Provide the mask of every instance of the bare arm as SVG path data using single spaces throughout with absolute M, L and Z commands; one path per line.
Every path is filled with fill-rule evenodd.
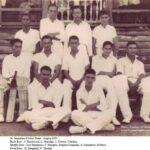
M 52 82 L 57 78 L 59 77 L 61 70 L 61 65 L 57 65 L 55 68 L 54 74 L 53 75 L 51 79 L 51 83 Z

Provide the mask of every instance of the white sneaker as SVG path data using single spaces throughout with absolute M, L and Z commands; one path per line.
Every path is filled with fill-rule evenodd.
M 132 118 L 125 118 L 124 120 L 123 118 L 123 123 L 128 124 L 130 123 L 131 119 Z
M 84 133 L 86 130 L 86 128 L 79 126 L 70 126 L 69 129 L 69 133 L 71 134 L 75 134 Z
M 46 123 L 32 123 L 32 125 L 31 125 L 33 130 L 37 130 L 44 129 L 46 127 L 47 127 L 48 124 Z
M 21 122 L 25 121 L 24 115 L 23 114 L 21 115 L 17 118 L 16 122 Z
M 0 122 L 4 122 L 4 118 L 3 115 L 0 115 Z
M 115 130 L 115 126 L 114 125 L 110 123 L 111 124 L 108 124 L 105 128 L 104 126 L 103 130 L 108 131 L 114 131 Z
M 150 118 L 148 117 L 144 117 L 142 118 L 145 123 L 150 123 Z
M 52 124 L 52 126 L 54 130 L 58 128 L 59 124 L 59 123 L 55 124 Z
M 114 119 L 113 117 L 112 123 L 117 126 L 120 126 L 122 124 L 117 120 L 116 116 Z

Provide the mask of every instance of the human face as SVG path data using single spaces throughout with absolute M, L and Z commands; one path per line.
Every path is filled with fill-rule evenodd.
M 103 54 L 102 55 L 107 58 L 110 54 L 112 51 L 112 46 L 110 45 L 105 45 L 103 48 Z
M 42 70 L 40 74 L 41 78 L 41 82 L 44 83 L 49 83 L 51 76 L 51 72 L 48 70 Z
M 76 39 L 72 39 L 69 41 L 69 45 L 72 51 L 76 51 L 77 50 L 79 45 L 79 41 Z
M 52 45 L 52 43 L 51 39 L 47 38 L 45 38 L 45 40 L 44 38 L 42 42 L 44 50 L 50 50 Z
M 51 20 L 55 20 L 57 18 L 58 8 L 55 6 L 50 6 L 49 9 L 49 17 Z
M 22 43 L 18 42 L 14 43 L 14 45 L 12 47 L 13 56 L 17 56 L 16 57 L 20 55 L 22 47 Z
M 30 17 L 28 15 L 24 15 L 23 17 L 22 15 L 22 25 L 26 27 L 29 27 L 30 25 Z
M 138 53 L 137 45 L 135 44 L 130 44 L 129 46 L 128 44 L 127 51 L 127 55 L 130 57 L 135 57 Z
M 93 74 L 86 74 L 85 77 L 85 85 L 89 87 L 92 87 L 95 80 L 95 75 Z
M 76 9 L 74 9 L 73 12 L 73 17 L 75 22 L 80 22 L 82 17 L 82 13 L 80 9 L 78 8 Z
M 106 14 L 100 16 L 100 21 L 103 26 L 105 26 L 109 24 L 109 16 Z

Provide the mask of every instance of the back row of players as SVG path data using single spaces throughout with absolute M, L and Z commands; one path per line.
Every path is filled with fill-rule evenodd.
M 99 130 L 114 130 L 116 125 L 120 125 L 120 123 L 116 117 L 116 109 L 119 104 L 123 117 L 123 123 L 130 123 L 132 116 L 132 112 L 129 103 L 128 91 L 132 90 L 137 92 L 143 94 L 140 115 L 144 122 L 150 123 L 150 84 L 149 77 L 146 77 L 144 68 L 144 64 L 137 59 L 138 47 L 135 42 L 128 42 L 126 46 L 126 56 L 118 60 L 113 54 L 114 50 L 118 48 L 112 43 L 117 43 L 117 36 L 115 28 L 109 24 L 109 16 L 107 12 L 103 11 L 100 14 L 100 20 L 101 24 L 94 28 L 93 35 L 90 26 L 90 25 L 81 19 L 82 13 L 79 6 L 75 6 L 73 10 L 74 21 L 66 26 L 66 30 L 62 21 L 57 20 L 57 5 L 49 5 L 49 17 L 42 19 L 40 23 L 40 30 L 41 42 L 39 36 L 39 32 L 30 27 L 30 16 L 26 14 L 22 16 L 22 20 L 23 28 L 15 34 L 15 38 L 11 41 L 12 53 L 4 58 L 2 66 L 2 73 L 0 85 L 0 114 L 1 112 L 0 121 L 4 122 L 4 111 L 3 102 L 4 92 L 9 89 L 10 89 L 9 101 L 17 96 L 10 92 L 13 86 L 12 81 L 16 78 L 19 101 L 19 116 L 16 121 L 18 122 L 25 121 L 31 125 L 33 129 L 38 130 L 47 127 L 50 123 L 55 130 L 58 126 L 60 121 L 67 122 L 71 118 L 76 126 L 71 126 L 69 129 L 70 133 L 82 133 L 88 131 L 93 134 Z M 42 46 L 42 51 L 36 53 L 36 45 L 39 40 Z M 32 65 L 34 79 L 30 84 L 30 75 L 31 67 Z M 74 100 L 76 100 L 77 107 L 72 110 L 72 102 L 74 108 L 75 106 Z M 76 99 L 72 95 L 76 90 Z M 6 118 L 6 121 L 11 121 Z

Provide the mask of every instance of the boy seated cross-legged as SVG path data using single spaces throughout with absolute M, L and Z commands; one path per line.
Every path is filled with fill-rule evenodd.
M 51 71 L 50 67 L 46 66 L 42 66 L 40 70 L 40 80 L 36 82 L 36 86 L 33 86 L 29 88 L 28 89 L 30 104 L 31 102 L 30 106 L 32 109 L 33 110 L 24 112 L 20 121 L 26 121 L 26 123 L 30 124 L 33 130 L 39 130 L 45 128 L 50 124 L 52 125 L 53 129 L 56 129 L 58 126 L 60 121 L 67 120 L 65 119 L 70 117 L 70 111 L 67 107 L 61 106 L 63 95 L 63 91 L 61 87 L 60 88 L 59 90 L 58 87 L 56 91 L 55 86 L 50 80 L 51 78 Z
M 107 109 L 107 105 L 106 101 L 105 96 L 102 89 L 99 87 L 95 86 L 96 74 L 96 72 L 92 69 L 87 69 L 85 73 L 85 79 L 84 77 L 85 83 L 85 85 L 79 88 L 79 89 L 77 92 L 77 110 L 74 110 L 71 114 L 71 118 L 73 122 L 76 126 L 71 126 L 69 129 L 70 134 L 81 133 L 88 131 L 92 134 L 95 134 L 96 131 L 105 130 L 114 130 L 115 128 L 115 126 L 114 125 L 110 123 L 113 118 L 113 114 L 111 109 Z

